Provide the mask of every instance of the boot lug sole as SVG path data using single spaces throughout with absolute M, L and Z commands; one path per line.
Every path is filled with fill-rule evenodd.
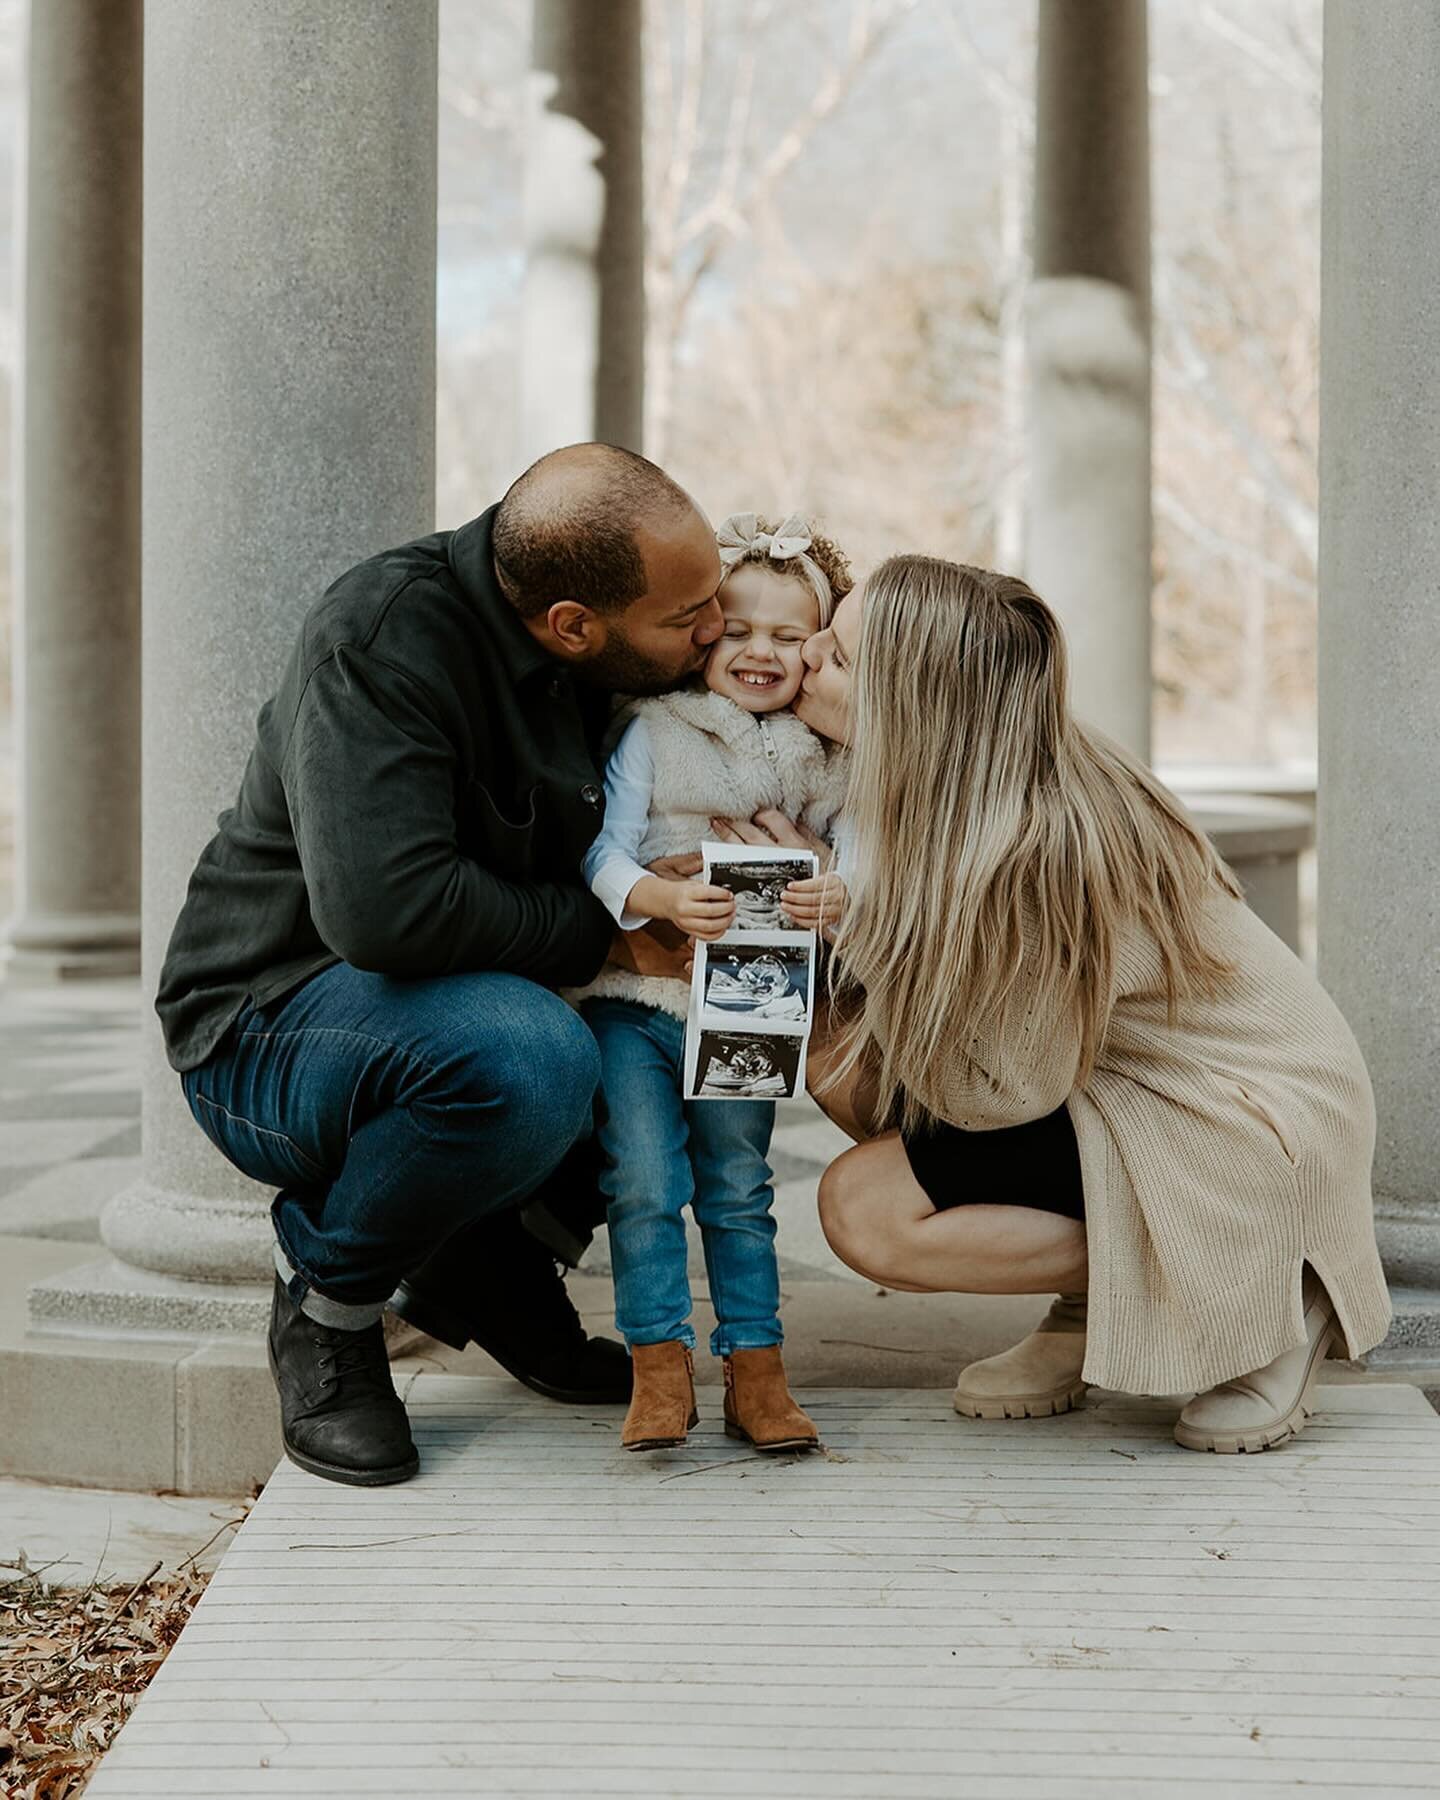
M 1083 1403 L 1088 1392 L 1088 1384 L 1083 1382 L 1044 1394 L 1012 1396 L 978 1396 L 955 1393 L 954 1409 L 960 1416 L 983 1421 L 1036 1419 L 1063 1415 Z

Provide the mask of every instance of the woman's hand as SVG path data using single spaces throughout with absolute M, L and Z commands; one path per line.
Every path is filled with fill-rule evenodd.
M 824 840 L 807 828 L 798 825 L 776 809 L 764 809 L 747 821 L 728 819 L 711 819 L 711 828 L 720 841 L 809 850 L 818 854 L 821 870 L 829 869 L 834 859 L 834 853 Z
M 847 886 L 838 874 L 828 872 L 806 880 L 789 883 L 781 896 L 780 905 L 787 918 L 798 930 L 818 930 L 827 943 L 833 941 L 849 903 Z

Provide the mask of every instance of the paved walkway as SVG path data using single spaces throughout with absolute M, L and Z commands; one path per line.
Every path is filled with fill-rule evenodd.
M 1195 1457 L 1170 1441 L 1173 1406 L 1115 1399 L 1062 1420 L 989 1425 L 957 1420 L 942 1393 L 869 1389 L 811 1393 L 827 1456 L 767 1463 L 720 1434 L 714 1404 L 686 1450 L 644 1459 L 617 1450 L 617 1412 L 556 1408 L 498 1382 L 420 1375 L 410 1396 L 425 1465 L 414 1483 L 370 1493 L 332 1486 L 283 1463 L 239 1534 L 188 1628 L 93 1782 L 92 1797 L 429 1795 L 926 1796 L 1079 1800 L 1163 1794 L 1342 1797 L 1435 1793 L 1439 1768 L 1440 1422 L 1416 1390 L 1395 1385 L 1339 1388 L 1302 1441 L 1259 1459 Z

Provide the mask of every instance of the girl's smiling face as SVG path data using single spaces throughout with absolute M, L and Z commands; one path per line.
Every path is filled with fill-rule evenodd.
M 711 650 L 705 669 L 706 686 L 752 713 L 770 713 L 789 705 L 796 695 L 805 672 L 802 648 L 816 629 L 819 615 L 817 601 L 804 580 L 751 563 L 738 566 L 724 581 L 718 594 L 724 618 L 724 633 Z

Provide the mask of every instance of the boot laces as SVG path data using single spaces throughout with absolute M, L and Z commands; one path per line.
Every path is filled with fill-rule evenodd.
M 320 1328 L 313 1333 L 313 1342 L 324 1352 L 317 1360 L 322 1373 L 322 1386 L 334 1387 L 347 1377 L 358 1377 L 372 1383 L 378 1379 L 383 1358 L 383 1339 L 378 1339 L 371 1329 L 356 1333 Z M 388 1383 L 388 1362 L 383 1369 Z

